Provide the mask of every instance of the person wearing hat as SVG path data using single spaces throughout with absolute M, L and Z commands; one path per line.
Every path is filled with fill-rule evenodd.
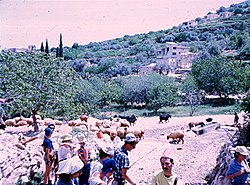
M 51 142 L 52 141 L 55 153 L 54 164 L 55 173 L 57 172 L 58 166 L 58 154 L 57 154 L 59 149 L 59 145 L 58 141 L 60 140 L 61 136 L 61 134 L 57 132 L 54 132 L 55 128 L 55 124 L 53 123 L 48 123 L 47 128 L 50 128 L 53 132 L 52 136 L 50 138 Z M 32 138 L 25 140 L 27 141 L 20 142 L 24 145 L 37 139 L 44 140 L 45 134 L 46 133 L 42 132 L 36 135 L 37 136 L 31 137 Z M 57 177 L 55 174 L 55 182 L 57 181 Z
M 165 184 L 172 185 L 183 185 L 183 181 L 174 173 L 172 172 L 172 168 L 174 165 L 174 160 L 166 155 L 166 154 L 162 154 L 164 155 L 160 158 L 160 162 L 161 164 L 162 170 L 158 171 L 153 174 L 152 181 L 152 185 L 167 185 Z M 165 153 L 165 151 L 163 152 Z
M 59 162 L 59 168 L 57 174 L 59 175 L 59 179 L 57 183 L 57 185 L 73 185 L 73 183 L 72 179 L 74 179 L 78 177 L 82 173 L 82 169 L 84 166 L 84 164 L 80 159 L 78 155 L 77 155 L 73 157 Z
M 59 162 L 67 159 L 68 158 L 72 157 L 73 151 L 75 147 L 72 144 L 72 139 L 73 139 L 72 135 L 68 134 L 63 134 L 61 138 L 61 142 L 58 152 L 58 158 Z
M 28 143 L 37 139 L 39 139 L 43 140 L 45 135 L 45 134 L 46 133 L 42 132 L 37 135 L 25 141 L 21 142 L 24 146 L 25 145 Z M 53 141 L 57 141 L 60 137 L 57 135 L 52 134 L 54 135 L 50 138 L 55 145 L 56 142 L 53 142 Z M 48 128 L 50 128 L 53 132 L 55 129 L 55 124 L 52 123 L 48 123 L 47 129 Z
M 103 145 L 98 149 L 99 151 L 99 160 L 91 162 L 91 167 L 90 176 L 91 176 L 96 172 L 101 172 L 101 170 L 103 166 L 103 160 L 107 159 L 108 158 L 112 158 L 114 154 L 114 147 L 113 147 L 107 143 L 103 143 Z
M 117 170 L 114 174 L 114 180 L 112 183 L 112 185 L 122 185 L 126 183 L 126 181 L 131 184 L 133 185 L 137 184 L 127 175 L 127 170 L 129 169 L 130 165 L 130 163 L 128 155 L 128 151 L 133 151 L 131 150 L 135 149 L 136 145 L 138 142 L 134 134 L 130 133 L 125 136 L 125 141 L 122 147 L 116 149 L 114 153 L 114 159 L 116 162 L 117 166 Z
M 107 179 L 117 170 L 117 166 L 115 160 L 111 158 L 108 158 L 103 160 L 103 166 L 100 172 L 98 171 L 94 172 L 89 181 L 89 183 L 91 185 L 106 185 L 108 184 L 108 180 Z
M 48 181 L 49 183 L 49 185 L 52 184 L 50 178 L 50 173 L 52 165 L 54 158 L 54 148 L 51 140 L 50 139 L 51 136 L 53 132 L 50 128 L 46 128 L 45 131 L 45 135 L 44 140 L 42 145 L 44 150 L 44 158 L 45 164 L 44 181 L 44 185 L 46 185 Z
M 248 179 L 250 172 L 249 166 L 246 160 L 246 158 L 249 154 L 249 153 L 248 149 L 244 146 L 237 146 L 235 150 L 234 157 L 234 159 L 230 164 L 226 174 L 226 178 L 231 180 L 232 181 L 232 185 L 245 185 L 249 183 L 250 185 L 250 179 Z
M 89 185 L 89 182 L 88 182 L 90 175 L 90 153 L 87 147 L 86 146 L 86 140 L 84 135 L 80 133 L 78 133 L 77 138 L 80 145 L 80 147 L 77 151 L 77 153 L 79 157 L 82 161 L 84 164 L 84 166 L 82 170 L 82 174 L 79 177 L 79 185 Z

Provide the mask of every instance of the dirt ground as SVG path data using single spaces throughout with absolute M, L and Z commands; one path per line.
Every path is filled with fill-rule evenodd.
M 178 174 L 183 179 L 184 183 L 205 183 L 204 177 L 212 170 L 216 163 L 216 159 L 223 144 L 229 141 L 229 138 L 226 131 L 222 129 L 214 130 L 197 136 L 197 135 L 190 131 L 186 132 L 189 122 L 201 121 L 206 122 L 205 119 L 209 117 L 213 118 L 213 122 L 217 122 L 223 125 L 228 125 L 233 124 L 234 115 L 205 115 L 207 116 L 185 117 L 174 117 L 170 118 L 169 122 L 159 124 L 159 117 L 143 118 L 139 118 L 135 127 L 144 128 L 145 132 L 145 138 L 139 142 L 135 150 L 131 151 L 129 155 L 132 165 L 128 172 L 131 177 L 140 185 L 151 184 L 153 172 L 161 169 L 159 160 L 165 149 L 174 160 L 174 172 Z M 185 129 L 184 144 L 170 144 L 166 137 L 171 131 L 180 130 L 182 126 Z M 239 115 L 241 124 L 243 116 Z

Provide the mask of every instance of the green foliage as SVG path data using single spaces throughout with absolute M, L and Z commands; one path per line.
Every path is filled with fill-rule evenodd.
M 123 89 L 121 102 L 119 103 L 127 105 L 135 103 L 139 103 L 146 104 L 147 107 L 156 111 L 162 106 L 168 105 L 172 105 L 176 102 L 178 98 L 177 91 L 177 86 L 175 82 L 171 79 L 170 78 L 155 74 L 150 74 L 152 75 L 147 75 L 136 77 L 138 76 L 134 76 L 121 78 L 116 79 L 115 82 Z
M 195 110 L 195 106 L 199 104 L 201 100 L 202 97 L 199 89 L 193 76 L 189 75 L 183 82 L 181 85 L 180 90 L 182 94 L 182 96 L 185 102 L 188 102 L 189 105 L 191 110 L 190 112 L 190 116 L 192 116 L 193 115 Z
M 242 50 L 243 57 L 240 55 L 241 59 L 246 59 L 248 55 L 247 56 L 248 47 L 243 44 L 249 34 L 249 26 L 247 25 L 249 18 L 247 11 L 249 8 L 249 3 L 245 3 L 244 5 L 234 5 L 228 8 L 220 7 L 217 11 L 218 13 L 228 11 L 237 13 L 238 9 L 243 10 L 241 16 L 237 15 L 232 15 L 226 19 L 220 18 L 212 21 L 208 21 L 203 18 L 196 18 L 198 25 L 194 27 L 184 28 L 180 25 L 167 30 L 152 31 L 148 33 L 132 35 L 133 36 L 125 35 L 124 37 L 97 43 L 98 42 L 92 42 L 86 45 L 80 45 L 77 43 L 70 48 L 64 48 L 64 59 L 66 60 L 87 59 L 92 65 L 96 64 L 96 66 L 92 66 L 88 68 L 84 68 L 80 73 L 87 73 L 91 76 L 96 75 L 106 78 L 115 77 L 120 74 L 123 75 L 122 72 L 118 72 L 121 68 L 119 63 L 125 63 L 126 58 L 127 59 L 133 62 L 126 63 L 126 68 L 125 76 L 129 72 L 129 68 L 133 68 L 132 71 L 138 71 L 139 67 L 154 62 L 156 59 L 156 50 L 161 47 L 167 42 L 176 42 L 179 44 L 191 47 L 191 51 L 195 52 L 201 56 L 201 58 L 208 58 L 212 56 L 219 56 L 224 49 L 230 50 L 233 49 Z M 103 61 L 112 60 L 116 62 L 109 66 L 103 66 Z M 137 69 L 134 69 L 135 65 L 136 62 Z
M 243 44 L 242 45 L 242 46 L 238 52 L 239 52 L 239 55 L 238 55 L 240 59 L 246 60 L 250 60 L 250 37 L 248 38 L 247 38 L 245 43 Z
M 211 59 L 203 60 L 199 60 L 193 63 L 192 70 L 192 74 L 199 88 L 207 93 L 214 94 L 212 93 L 217 93 L 220 97 L 224 95 L 226 98 L 230 94 L 236 94 L 243 91 L 245 87 L 244 86 L 244 80 L 246 73 L 245 68 L 243 68 L 241 63 L 225 57 L 216 57 Z
M 178 95 L 177 94 L 177 88 L 176 84 L 172 83 L 159 83 L 154 85 L 149 93 L 149 101 L 147 105 L 149 109 L 154 110 L 154 112 L 157 112 L 158 109 L 164 106 L 173 106 L 179 99 Z
M 241 105 L 242 110 L 248 113 L 250 113 L 250 94 L 246 94 L 248 95 L 243 99 L 243 101 Z
M 74 98 L 78 89 L 75 83 L 77 77 L 72 69 L 67 67 L 65 62 L 48 56 L 47 54 L 27 53 L 2 53 L 0 56 L 1 65 L 0 74 L 0 90 L 9 97 L 15 97 L 15 100 L 13 104 L 13 109 L 19 112 L 31 112 L 35 114 L 39 112 L 43 117 L 55 115 L 62 116 L 67 116 L 71 117 L 79 113 L 79 107 L 74 100 Z
M 14 184 L 17 185 L 37 185 L 42 184 L 40 183 L 44 180 L 43 179 L 44 174 L 42 173 L 35 172 L 37 173 L 33 174 L 30 174 L 29 179 L 29 181 L 27 182 L 23 182 L 22 177 L 23 176 L 19 176 L 18 181 Z

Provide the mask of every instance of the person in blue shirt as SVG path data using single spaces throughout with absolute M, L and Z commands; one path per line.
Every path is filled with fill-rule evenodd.
M 250 169 L 248 164 L 246 160 L 247 155 L 249 155 L 249 153 L 248 149 L 244 146 L 237 146 L 235 152 L 234 156 L 235 158 L 230 164 L 228 170 L 226 174 L 226 178 L 231 180 L 232 181 L 232 185 L 247 185 L 247 183 L 250 183 L 249 175 L 250 173 Z
M 42 145 L 44 149 L 45 154 L 44 155 L 45 166 L 44 179 L 44 185 L 46 185 L 48 181 L 48 184 L 48 185 L 52 185 L 50 178 L 50 173 L 54 158 L 54 148 L 51 140 L 50 139 L 51 135 L 52 136 L 53 131 L 48 126 L 45 130 L 45 134 L 43 143 Z

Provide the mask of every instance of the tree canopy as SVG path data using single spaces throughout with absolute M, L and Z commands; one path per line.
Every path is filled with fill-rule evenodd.
M 43 116 L 52 116 L 50 115 L 67 116 L 71 117 L 82 111 L 81 110 L 80 105 L 77 104 L 74 99 L 78 90 L 75 81 L 76 77 L 74 70 L 71 68 L 67 67 L 65 62 L 48 56 L 44 53 L 36 54 L 38 53 L 1 53 L 0 58 L 1 65 L 0 74 L 0 78 L 1 94 L 5 94 L 7 96 L 15 97 L 15 101 L 13 105 L 14 111 L 25 112 L 31 112 L 33 115 L 39 113 Z
M 244 87 L 246 76 L 246 71 L 247 69 L 243 67 L 242 63 L 239 61 L 235 61 L 234 59 L 230 59 L 225 57 L 220 56 L 204 60 L 198 60 L 193 62 L 192 69 L 192 74 L 197 83 L 198 87 L 203 90 L 207 93 L 212 94 L 214 93 L 220 96 L 228 97 L 228 95 L 232 94 L 236 94 L 244 91 Z

